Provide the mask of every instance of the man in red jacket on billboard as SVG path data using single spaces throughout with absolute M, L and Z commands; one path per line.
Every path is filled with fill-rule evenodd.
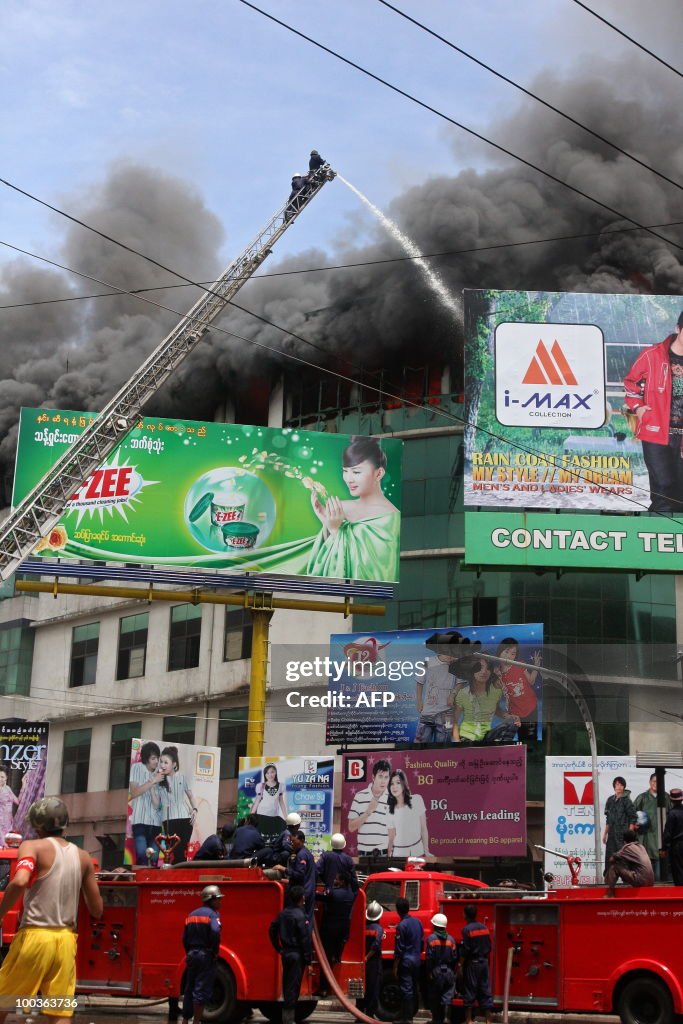
M 642 350 L 624 380 L 626 407 L 637 416 L 636 436 L 641 440 L 650 483 L 650 512 L 683 513 L 683 311 L 678 319 L 676 331 L 662 342 Z

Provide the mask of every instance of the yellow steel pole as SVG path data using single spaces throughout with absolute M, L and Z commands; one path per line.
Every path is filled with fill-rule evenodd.
M 259 757 L 263 755 L 265 725 L 266 693 L 269 637 L 269 626 L 272 615 L 272 609 L 266 599 L 273 595 L 259 595 L 258 606 L 249 606 L 253 626 L 251 660 L 250 686 L 246 751 L 248 757 Z
M 180 602 L 198 604 L 204 603 L 251 607 L 253 597 L 247 593 L 228 594 L 204 592 L 198 589 L 185 591 L 155 590 L 152 585 L 145 587 L 126 587 L 62 583 L 56 577 L 54 583 L 20 580 L 15 581 L 15 592 L 48 593 L 56 597 L 59 593 L 89 596 L 100 596 L 131 599 L 149 602 L 155 601 Z M 288 598 L 267 595 L 269 610 L 285 609 L 342 614 L 346 617 L 353 614 L 362 615 L 383 616 L 386 611 L 385 606 L 353 603 L 347 598 L 342 602 Z

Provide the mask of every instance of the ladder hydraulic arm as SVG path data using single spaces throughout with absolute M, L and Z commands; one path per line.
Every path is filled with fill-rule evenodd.
M 60 519 L 71 496 L 134 426 L 145 404 L 198 344 L 215 319 L 271 252 L 273 246 L 326 183 L 336 176 L 335 172 L 326 164 L 308 174 L 304 187 L 287 201 L 238 258 L 231 263 L 212 286 L 206 290 L 180 322 L 142 364 L 74 443 L 58 460 L 0 527 L 0 576 L 5 580 L 33 548 L 41 536 L 45 536 Z

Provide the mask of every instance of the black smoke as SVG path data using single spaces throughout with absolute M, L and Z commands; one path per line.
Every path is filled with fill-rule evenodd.
M 468 151 L 475 166 L 454 176 L 437 172 L 393 201 L 388 213 L 425 253 L 450 253 L 429 262 L 456 298 L 464 287 L 676 294 L 683 291 L 682 227 L 658 228 L 673 245 L 630 227 L 628 216 L 648 225 L 683 221 L 682 192 L 527 98 L 511 114 L 478 128 L 510 149 L 614 209 L 614 214 L 513 160 L 489 150 L 453 129 L 450 138 L 460 164 Z M 225 402 L 238 403 L 252 382 L 300 372 L 288 354 L 353 375 L 391 364 L 437 362 L 462 349 L 462 323 L 447 313 L 410 260 L 342 270 L 251 280 L 235 301 L 300 337 L 289 336 L 237 309 L 226 311 L 217 325 L 246 341 L 213 330 L 148 407 L 153 414 L 210 419 Z M 18 411 L 21 404 L 97 410 L 118 389 L 176 321 L 175 317 L 127 295 L 89 301 L 3 311 L 0 327 L 0 467 L 5 484 L 11 479 Z M 530 87 L 683 185 L 683 118 L 678 79 L 643 55 L 616 62 L 583 63 L 563 78 L 545 72 Z M 65 196 L 61 203 L 84 220 L 196 280 L 211 280 L 220 269 L 221 225 L 189 185 L 156 170 L 128 163 L 112 168 L 106 180 L 77 202 Z M 130 289 L 176 283 L 167 273 L 76 226 L 67 225 L 61 255 L 64 263 Z M 0 279 L 0 305 L 103 289 L 18 260 L 6 267 Z M 354 245 L 352 230 L 332 252 L 312 250 L 264 266 L 264 272 L 387 259 L 405 255 L 378 225 L 372 244 Z M 180 310 L 189 308 L 198 293 L 188 288 L 155 292 L 151 297 Z

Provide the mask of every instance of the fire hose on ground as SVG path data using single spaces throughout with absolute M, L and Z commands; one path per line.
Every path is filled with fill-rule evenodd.
M 364 1024 L 382 1024 L 374 1018 L 368 1016 L 358 1009 L 354 1002 L 343 993 L 339 985 L 324 951 L 318 930 L 317 923 L 314 922 L 313 933 L 313 947 L 317 956 L 319 964 L 332 991 L 345 1010 L 352 1014 L 356 1019 Z

